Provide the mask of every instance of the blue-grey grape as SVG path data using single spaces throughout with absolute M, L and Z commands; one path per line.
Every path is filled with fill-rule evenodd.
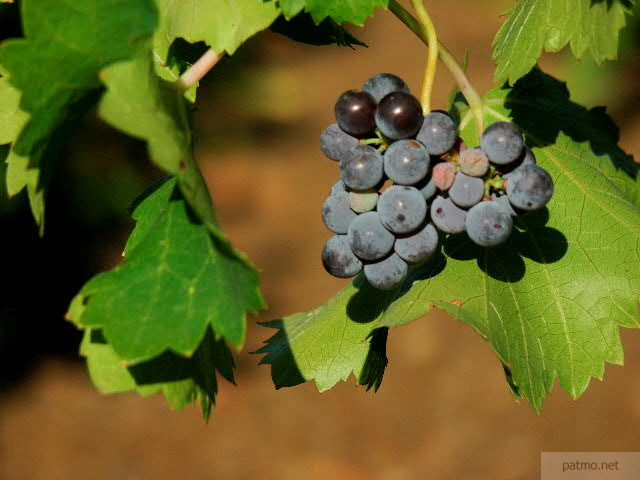
M 340 162 L 340 174 L 346 186 L 354 190 L 365 190 L 376 187 L 383 178 L 384 174 L 384 162 L 382 154 L 370 145 L 358 145 L 351 150 L 348 156 L 344 157 Z
M 525 146 L 523 154 L 522 153 L 523 158 L 521 164 L 522 165 L 533 164 L 537 164 L 537 162 L 536 158 L 534 154 L 529 148 Z
M 450 189 L 449 190 L 449 196 L 456 205 L 463 208 L 469 208 L 481 201 L 484 195 L 485 188 L 483 179 L 466 175 L 464 173 L 458 172 Z
M 491 162 L 498 165 L 506 165 L 516 160 L 521 155 L 524 145 L 520 131 L 513 123 L 507 122 L 495 122 L 486 129 L 481 137 L 481 147 Z
M 379 195 L 378 192 L 372 189 L 371 191 L 357 192 L 349 192 L 350 204 L 351 208 L 354 212 L 359 213 L 363 213 L 374 210 L 376 207 Z
M 400 286 L 406 277 L 408 270 L 408 264 L 395 253 L 389 256 L 376 262 L 365 264 L 364 269 L 365 276 L 371 285 L 381 290 L 391 290 Z
M 437 187 L 434 181 L 432 176 L 429 176 L 421 182 L 414 187 L 418 189 L 425 199 L 427 201 L 431 200 L 435 195 L 437 191 Z
M 394 185 L 382 192 L 378 201 L 377 209 L 380 219 L 384 225 L 391 231 L 398 234 L 405 234 L 416 230 L 423 222 L 426 216 L 427 210 L 427 205 L 425 199 L 417 189 L 413 187 Z
M 342 179 L 339 179 L 331 188 L 330 193 L 331 195 L 340 192 L 344 192 L 348 191 Z
M 387 230 L 382 223 L 377 212 L 368 212 L 357 216 L 351 223 L 348 230 L 348 235 L 350 244 L 353 251 L 359 258 L 366 260 L 375 260 L 385 257 L 393 248 L 395 238 L 392 233 Z
M 358 145 L 358 139 L 346 133 L 336 124 L 331 124 L 321 133 L 320 142 L 321 151 L 329 158 L 335 161 L 339 161 L 347 155 L 352 148 Z
M 328 240 L 325 245 L 322 252 L 322 263 L 327 272 L 336 277 L 343 278 L 349 278 L 358 274 L 362 270 L 363 265 L 360 259 L 353 253 L 346 235 L 336 235 Z
M 435 228 L 431 223 L 426 223 L 423 228 L 408 236 L 397 238 L 394 247 L 394 251 L 404 260 L 408 263 L 413 264 L 421 263 L 427 260 L 433 255 L 437 248 L 438 242 L 438 234 Z
M 460 152 L 458 163 L 461 172 L 472 177 L 482 177 L 489 171 L 489 162 L 488 158 L 481 148 L 476 147 Z
M 372 132 L 375 128 L 375 121 L 376 103 L 368 93 L 354 90 L 349 90 L 341 95 L 338 99 L 335 106 L 335 114 L 337 123 L 341 129 L 350 134 L 356 136 L 363 136 Z
M 514 209 L 509 200 L 507 195 L 499 195 L 494 193 L 491 197 L 493 201 L 495 201 L 513 217 L 518 216 L 518 212 Z
M 387 94 L 379 103 L 375 115 L 375 123 L 381 133 L 392 140 L 396 140 L 413 137 L 419 131 L 423 121 L 422 109 L 418 100 L 413 95 L 400 91 Z
M 402 185 L 413 185 L 421 181 L 428 174 L 430 163 L 430 157 L 425 147 L 419 142 L 415 140 L 400 140 L 393 143 L 387 150 L 384 155 L 384 169 L 386 174 L 394 183 Z
M 473 207 L 467 212 L 465 224 L 467 233 L 473 242 L 481 246 L 488 247 L 495 246 L 505 242 L 511 233 L 513 225 L 512 221 L 512 217 L 498 202 L 492 201 L 483 201 Z
M 542 208 L 550 199 L 553 194 L 554 188 L 553 182 L 549 174 L 544 169 L 537 165 L 527 164 L 519 167 L 509 174 L 506 181 L 506 190 L 509 200 L 513 206 L 521 210 L 530 211 Z
M 444 112 L 438 111 L 434 111 L 425 116 L 422 125 L 416 138 L 423 143 L 431 155 L 441 155 L 451 150 L 455 144 L 457 137 L 457 128 L 452 118 Z
M 350 207 L 350 194 L 346 192 L 338 192 L 331 195 L 325 200 L 322 211 L 322 218 L 327 228 L 333 232 L 339 234 L 346 234 L 351 223 L 355 219 L 357 215 Z
M 462 233 L 465 229 L 465 219 L 467 212 L 454 204 L 450 198 L 445 198 L 441 196 L 437 196 L 432 203 L 430 212 L 431 214 L 431 220 L 435 226 L 445 233 Z
M 407 93 L 410 93 L 410 89 L 402 79 L 395 75 L 387 73 L 380 73 L 368 79 L 362 88 L 362 90 L 366 92 L 372 96 L 375 102 L 378 102 L 387 95 L 393 92 L 400 91 Z

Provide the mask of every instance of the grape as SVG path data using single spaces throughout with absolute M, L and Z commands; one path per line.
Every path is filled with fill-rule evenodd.
M 357 213 L 363 213 L 374 210 L 376 207 L 379 195 L 376 190 L 360 192 L 350 192 L 349 195 L 350 202 L 350 206 L 353 211 Z
M 325 245 L 322 252 L 322 263 L 327 272 L 336 277 L 343 278 L 349 278 L 355 276 L 362 270 L 363 266 L 362 262 L 355 255 L 351 249 L 348 239 L 346 235 L 336 235 L 328 240 Z
M 504 165 L 515 161 L 521 154 L 524 146 L 520 130 L 514 124 L 507 122 L 496 122 L 488 127 L 484 132 L 481 138 L 481 147 L 488 157 L 491 162 L 500 165 Z
M 465 219 L 467 212 L 464 210 L 456 206 L 449 198 L 445 198 L 441 196 L 437 196 L 434 200 L 431 206 L 431 218 L 436 227 L 447 233 L 462 233 L 465 229 Z
M 447 191 L 452 185 L 455 179 L 457 171 L 455 165 L 451 163 L 447 162 L 443 162 L 437 164 L 433 167 L 432 176 L 433 181 L 439 190 L 443 191 Z
M 463 208 L 470 208 L 482 200 L 485 191 L 483 179 L 466 175 L 458 171 L 453 184 L 449 190 L 449 196 L 456 205 Z
M 372 97 L 367 93 L 353 90 L 349 90 L 341 95 L 338 99 L 335 106 L 335 114 L 337 122 L 340 128 L 349 134 L 356 136 L 363 136 L 371 132 L 375 129 L 375 120 L 376 104 Z
M 465 150 L 460 153 L 458 162 L 461 172 L 472 177 L 482 177 L 489 171 L 489 161 L 487 155 L 478 147 Z
M 521 164 L 522 165 L 533 164 L 537 164 L 536 158 L 534 154 L 528 147 L 524 147 L 524 151 L 522 155 L 523 157 Z
M 383 166 L 384 161 L 382 154 L 370 145 L 358 145 L 351 150 L 348 156 L 344 157 L 340 162 L 340 174 L 346 186 L 355 190 L 364 190 L 375 187 L 382 180 L 384 175 Z
M 444 112 L 438 111 L 434 111 L 425 116 L 422 126 L 416 138 L 423 143 L 431 155 L 441 155 L 451 150 L 455 144 L 457 138 L 457 129 L 455 123 L 451 117 Z
M 414 187 L 400 186 L 391 186 L 382 193 L 379 199 L 377 208 L 379 216 L 383 224 L 390 230 L 395 233 L 401 234 L 411 232 L 417 229 L 425 219 L 427 211 L 427 205 L 425 200 L 421 193 Z
M 338 192 L 329 196 L 325 201 L 322 211 L 322 216 L 324 223 L 328 229 L 337 234 L 346 234 L 351 223 L 357 215 L 350 207 L 350 194 L 346 192 Z
M 514 209 L 506 195 L 498 195 L 494 193 L 491 197 L 493 201 L 495 201 L 513 217 L 518 216 L 518 212 Z
M 340 179 L 333 185 L 330 191 L 330 195 L 332 195 L 339 192 L 344 192 L 348 191 L 342 179 Z
M 406 83 L 400 78 L 395 75 L 387 73 L 380 73 L 368 79 L 362 88 L 362 90 L 371 95 L 377 104 L 384 97 L 392 92 L 401 91 L 405 93 L 410 93 L 410 90 Z
M 400 286 L 406 277 L 408 270 L 408 264 L 395 253 L 393 254 L 381 260 L 374 263 L 369 263 L 364 266 L 365 276 L 371 285 L 381 290 L 391 290 Z
M 427 202 L 436 194 L 437 188 L 434 182 L 432 177 L 428 177 L 421 182 L 415 186 L 420 192 Z
M 425 148 L 421 143 L 414 140 L 400 140 L 393 143 L 387 150 L 384 156 L 384 169 L 386 174 L 391 180 L 397 184 L 406 185 L 412 185 L 417 183 L 427 175 L 430 164 L 430 157 Z
M 375 121 L 376 125 L 383 135 L 393 140 L 397 140 L 412 137 L 419 131 L 423 121 L 423 117 L 420 103 L 415 97 L 410 94 L 401 91 L 391 93 L 385 96 L 379 103 L 375 115 Z
M 483 201 L 473 207 L 468 211 L 465 222 L 467 233 L 473 242 L 481 246 L 488 247 L 495 246 L 505 242 L 508 238 L 512 230 L 513 225 L 511 216 L 499 203 L 492 201 Z
M 552 195 L 554 190 L 553 182 L 549 174 L 542 168 L 536 165 L 528 164 L 519 167 L 509 174 L 506 181 L 506 190 L 509 200 L 513 206 L 522 210 L 528 211 L 540 209 L 548 202 Z
M 332 124 L 325 129 L 321 135 L 320 142 L 321 151 L 329 158 L 336 161 L 339 161 L 349 153 L 350 149 L 358 145 L 358 139 L 346 133 L 336 124 Z
M 428 260 L 434 253 L 438 244 L 438 235 L 436 229 L 431 223 L 427 223 L 422 229 L 409 236 L 397 238 L 394 247 L 395 252 L 404 260 L 411 264 L 416 264 Z
M 395 238 L 392 233 L 387 230 L 382 223 L 377 212 L 368 212 L 357 216 L 352 222 L 348 230 L 348 235 L 350 244 L 353 251 L 359 258 L 366 260 L 374 260 L 382 258 L 390 252 L 393 248 Z

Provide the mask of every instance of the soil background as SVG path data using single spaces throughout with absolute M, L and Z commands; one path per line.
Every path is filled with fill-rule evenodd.
M 245 251 L 262 270 L 262 285 L 270 309 L 251 318 L 246 350 L 238 354 L 237 387 L 223 382 L 211 423 L 204 424 L 196 407 L 170 413 L 161 397 L 144 399 L 132 394 L 103 396 L 94 389 L 76 353 L 78 334 L 63 319 L 65 303 L 88 276 L 115 264 L 131 224 L 109 210 L 97 219 L 93 206 L 107 194 L 92 187 L 74 196 L 59 194 L 53 202 L 68 209 L 49 218 L 52 231 L 49 241 L 29 240 L 49 262 L 34 264 L 28 278 L 40 277 L 38 288 L 56 293 L 44 314 L 33 311 L 26 300 L 14 308 L 15 343 L 0 368 L 9 372 L 19 360 L 21 375 L 6 383 L 0 395 L 0 480 L 25 480 L 300 479 L 383 480 L 459 479 L 464 480 L 528 480 L 540 477 L 540 451 L 640 451 L 640 334 L 636 331 L 622 330 L 626 366 L 607 365 L 604 382 L 593 380 L 585 395 L 575 402 L 556 386 L 539 415 L 510 395 L 499 363 L 487 343 L 469 328 L 438 311 L 390 332 L 388 353 L 390 361 L 379 393 L 365 393 L 352 379 L 320 395 L 312 384 L 274 391 L 268 366 L 258 366 L 259 356 L 251 355 L 272 332 L 255 323 L 314 308 L 346 284 L 325 274 L 318 256 L 328 235 L 320 219 L 320 205 L 337 176 L 337 165 L 321 156 L 317 136 L 331 120 L 335 97 L 379 72 L 393 72 L 405 78 L 415 92 L 420 89 L 425 49 L 393 16 L 380 10 L 364 29 L 353 30 L 370 48 L 311 47 L 265 32 L 213 72 L 203 85 L 197 104 L 197 154 L 224 227 L 236 246 Z M 459 59 L 469 51 L 469 76 L 482 93 L 492 87 L 491 42 L 511 1 L 433 0 L 429 5 L 441 39 Z M 71 141 L 65 158 L 74 178 L 105 180 L 110 168 L 131 162 L 140 164 L 116 179 L 114 210 L 125 204 L 155 175 L 144 160 L 144 147 L 112 131 L 91 117 Z M 580 91 L 586 102 L 608 104 L 622 131 L 621 146 L 632 154 L 640 148 L 640 118 L 637 113 L 638 58 L 631 54 L 624 65 L 590 71 L 584 82 L 604 77 L 611 90 Z M 581 89 L 576 65 L 564 53 L 543 57 L 543 68 Z M 443 108 L 453 80 L 442 66 L 436 83 L 435 106 Z M 47 348 L 52 332 L 68 349 Z M 8 271 L 12 281 L 26 276 L 17 265 Z M 22 221 L 18 227 L 31 239 L 35 232 Z M 79 237 L 64 241 L 70 230 Z

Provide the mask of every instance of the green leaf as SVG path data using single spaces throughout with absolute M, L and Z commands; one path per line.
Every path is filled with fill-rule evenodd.
M 509 17 L 497 34 L 493 43 L 493 57 L 497 65 L 495 80 L 499 83 L 506 81 L 513 83 L 531 70 L 535 65 L 543 50 L 550 52 L 558 52 L 569 43 L 576 58 L 582 58 L 588 51 L 597 63 L 617 58 L 619 32 L 625 25 L 625 16 L 630 13 L 631 2 L 627 0 L 520 0 L 509 13 Z
M 640 203 L 639 166 L 618 147 L 618 130 L 601 108 L 588 110 L 570 102 L 565 85 L 535 70 L 514 86 L 495 89 L 485 96 L 485 124 L 500 120 L 512 120 L 523 129 L 528 146 L 532 147 L 540 164 L 553 176 L 557 190 L 547 209 L 522 217 L 509 243 L 495 249 L 482 249 L 463 236 L 451 236 L 444 241 L 442 251 L 423 266 L 412 270 L 404 286 L 396 292 L 367 291 L 361 279 L 317 310 L 284 319 L 280 332 L 264 348 L 276 382 L 299 376 L 308 381 L 321 375 L 323 389 L 354 372 L 358 377 L 363 367 L 363 343 L 375 328 L 403 325 L 417 319 L 436 305 L 473 328 L 487 340 L 505 366 L 511 390 L 527 398 L 537 411 L 557 376 L 561 387 L 576 399 L 585 391 L 592 377 L 603 378 L 605 362 L 622 364 L 623 355 L 618 326 L 640 328 Z M 477 145 L 476 127 L 466 104 L 459 102 L 454 106 L 462 120 L 462 135 L 467 145 Z M 345 366 L 329 376 L 334 364 Z M 347 346 L 360 345 L 360 349 L 343 347 L 343 337 Z
M 164 60 L 167 58 L 169 48 L 176 38 L 181 38 L 191 43 L 204 42 L 219 54 L 224 53 L 233 54 L 240 45 L 257 33 L 269 27 L 280 13 L 276 0 L 242 0 L 231 2 L 227 0 L 185 0 L 178 2 L 171 0 L 158 0 L 158 5 L 160 12 L 160 26 L 155 36 L 154 49 L 159 57 Z
M 137 363 L 152 359 L 168 350 L 184 356 L 193 355 L 208 329 L 213 328 L 217 337 L 223 337 L 238 348 L 243 345 L 246 329 L 245 314 L 263 308 L 263 301 L 257 287 L 257 273 L 237 257 L 227 244 L 211 235 L 209 230 L 192 212 L 173 179 L 167 179 L 137 205 L 132 216 L 138 222 L 125 250 L 126 256 L 122 263 L 111 271 L 96 276 L 85 285 L 80 293 L 87 301 L 79 321 L 80 327 L 100 329 L 117 356 L 126 362 Z
M 325 45 L 336 44 L 339 46 L 345 46 L 353 48 L 353 45 L 364 46 L 368 46 L 351 35 L 348 31 L 329 18 L 326 19 L 318 25 L 315 24 L 312 18 L 309 14 L 303 13 L 290 20 L 286 20 L 285 17 L 280 17 L 272 24 L 271 29 L 273 32 L 278 33 L 298 42 L 314 45 Z
M 294 17 L 300 13 L 304 9 L 305 5 L 305 0 L 279 0 L 280 7 L 286 19 L 288 20 Z
M 348 22 L 357 25 L 362 26 L 367 18 L 371 16 L 376 8 L 387 8 L 390 0 L 306 0 L 306 11 L 311 14 L 316 24 L 321 23 L 325 18 L 330 17 L 337 23 Z
M 21 14 L 25 38 L 11 39 L 0 45 L 0 62 L 9 74 L 11 83 L 22 93 L 20 108 L 30 116 L 13 147 L 8 172 L 12 179 L 10 193 L 15 194 L 28 185 L 34 216 L 42 229 L 44 210 L 45 175 L 40 175 L 40 168 L 50 168 L 42 163 L 53 162 L 57 146 L 51 146 L 62 133 L 61 126 L 71 116 L 84 114 L 97 99 L 96 93 L 101 87 L 97 71 L 109 64 L 129 57 L 132 52 L 132 40 L 153 33 L 157 15 L 152 0 L 133 0 L 124 8 L 119 0 L 93 0 L 71 3 L 61 0 L 26 0 L 21 2 Z M 64 38 L 59 37 L 59 32 L 65 32 Z
M 7 78 L 0 78 L 0 145 L 13 142 L 17 137 L 20 131 L 29 117 L 19 108 L 20 96 L 20 92 L 11 85 Z

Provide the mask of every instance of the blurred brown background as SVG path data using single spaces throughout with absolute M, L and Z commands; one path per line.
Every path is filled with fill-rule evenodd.
M 604 382 L 595 381 L 577 403 L 556 387 L 539 415 L 510 395 L 499 364 L 488 345 L 466 326 L 437 312 L 390 333 L 389 364 L 380 392 L 366 393 L 350 381 L 320 395 L 311 384 L 275 392 L 267 366 L 258 366 L 259 357 L 248 354 L 273 332 L 254 323 L 267 320 L 316 307 L 344 285 L 324 272 L 318 255 L 328 235 L 319 217 L 320 205 L 337 175 L 336 164 L 321 157 L 317 136 L 331 120 L 335 97 L 379 72 L 395 72 L 419 92 L 425 49 L 391 14 L 379 11 L 366 27 L 353 32 L 370 46 L 366 49 L 306 46 L 266 32 L 217 67 L 206 80 L 197 103 L 197 152 L 224 227 L 234 242 L 262 268 L 262 287 L 271 308 L 252 318 L 246 350 L 238 355 L 238 386 L 223 384 L 211 423 L 205 426 L 196 407 L 171 413 L 160 396 L 146 400 L 133 394 L 102 396 L 93 387 L 76 355 L 78 335 L 63 319 L 66 303 L 87 277 L 116 263 L 131 224 L 125 219 L 126 205 L 156 175 L 144 161 L 144 146 L 124 137 L 90 117 L 70 142 L 62 169 L 71 181 L 54 187 L 49 205 L 49 233 L 43 241 L 36 239 L 24 202 L 2 207 L 3 231 L 23 234 L 21 249 L 5 237 L 0 248 L 18 258 L 4 273 L 20 303 L 0 309 L 4 340 L 0 371 L 5 376 L 0 391 L 0 480 L 294 479 L 395 480 L 432 479 L 513 480 L 539 478 L 540 451 L 640 451 L 640 333 L 623 330 L 626 366 L 607 366 Z M 577 99 L 588 105 L 607 104 L 622 130 L 622 146 L 632 154 L 640 147 L 637 83 L 639 69 L 636 28 L 627 31 L 622 61 L 597 70 L 588 62 L 577 63 L 564 53 L 543 58 L 543 68 L 567 81 Z M 459 59 L 470 52 L 469 76 L 482 93 L 492 87 L 491 41 L 511 0 L 435 0 L 428 3 L 441 38 Z M 453 79 L 441 67 L 435 91 L 436 106 L 443 108 Z M 43 303 L 47 311 L 34 310 L 33 303 Z

